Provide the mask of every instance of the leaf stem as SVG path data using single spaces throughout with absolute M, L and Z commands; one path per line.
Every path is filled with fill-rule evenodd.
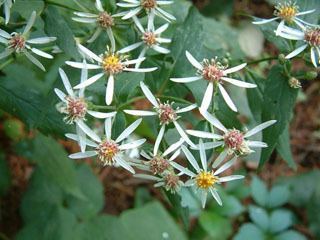
M 247 65 L 251 65 L 266 61 L 269 61 L 278 59 L 278 57 L 276 56 L 272 56 L 274 57 L 269 57 L 256 60 L 252 61 L 247 63 Z
M 0 70 L 1 70 L 8 65 L 14 61 L 14 58 L 11 58 L 7 60 L 7 61 L 0 65 Z

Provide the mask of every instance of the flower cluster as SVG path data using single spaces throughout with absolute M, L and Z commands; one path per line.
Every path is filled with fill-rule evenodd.
M 302 41 L 298 48 L 297 48 L 286 56 L 286 59 L 290 59 L 298 55 L 302 52 L 309 47 L 310 49 L 310 55 L 312 64 L 317 68 L 320 64 L 320 26 L 309 23 L 301 19 L 300 16 L 313 13 L 316 9 L 302 11 L 302 12 L 299 11 L 299 7 L 295 2 L 289 1 L 284 3 L 280 3 L 275 6 L 275 10 L 274 14 L 276 17 L 269 19 L 258 19 L 252 23 L 259 25 L 269 23 L 277 20 L 281 20 L 275 32 L 276 36 L 279 36 L 289 40 Z M 294 23 L 299 29 L 291 28 Z
M 140 155 L 134 156 L 129 152 L 141 147 L 147 139 L 138 139 L 133 136 L 134 131 L 138 128 L 143 119 L 139 118 L 128 126 L 120 135 L 116 136 L 111 127 L 118 111 L 108 112 L 97 112 L 95 107 L 90 98 L 85 97 L 85 88 L 102 78 L 106 78 L 106 92 L 105 97 L 106 109 L 118 109 L 112 105 L 114 97 L 114 90 L 118 75 L 124 72 L 149 72 L 157 70 L 157 67 L 140 68 L 142 62 L 146 59 L 148 51 L 152 50 L 160 54 L 169 54 L 170 50 L 160 45 L 170 43 L 171 39 L 160 36 L 168 29 L 170 22 L 176 20 L 173 16 L 165 11 L 160 7 L 173 3 L 169 1 L 143 0 L 126 0 L 116 5 L 130 10 L 124 12 L 114 13 L 107 12 L 100 1 L 96 0 L 96 13 L 75 12 L 74 21 L 93 24 L 95 29 L 88 42 L 92 42 L 105 32 L 108 37 L 109 45 L 104 53 L 98 55 L 79 42 L 78 48 L 83 58 L 82 62 L 66 61 L 67 65 L 81 70 L 81 77 L 79 83 L 72 87 L 65 73 L 60 67 L 59 71 L 66 93 L 56 88 L 55 92 L 61 101 L 57 106 L 58 110 L 65 115 L 64 119 L 67 124 L 74 124 L 76 128 L 76 134 L 69 133 L 65 135 L 79 144 L 81 152 L 70 154 L 71 159 L 79 159 L 97 156 L 97 161 L 103 166 L 110 166 L 121 167 L 133 173 L 136 178 L 155 181 L 154 187 L 163 187 L 172 193 L 179 192 L 182 187 L 191 187 L 200 193 L 202 206 L 205 207 L 208 191 L 221 206 L 222 202 L 219 196 L 217 186 L 225 182 L 244 178 L 240 175 L 220 176 L 240 157 L 250 154 L 254 148 L 267 147 L 265 143 L 248 139 L 255 134 L 276 122 L 272 120 L 264 123 L 246 132 L 235 129 L 226 129 L 221 122 L 208 112 L 212 97 L 215 91 L 220 92 L 225 101 L 233 111 L 238 111 L 225 88 L 225 84 L 232 84 L 239 87 L 254 89 L 257 85 L 231 78 L 229 75 L 245 68 L 247 63 L 232 67 L 222 64 L 216 56 L 211 59 L 197 60 L 186 50 L 186 58 L 195 68 L 195 76 L 170 79 L 175 82 L 185 83 L 202 80 L 207 82 L 207 87 L 200 107 L 193 103 L 180 107 L 174 102 L 163 99 L 155 94 L 144 82 L 140 82 L 140 87 L 144 96 L 151 104 L 151 109 L 124 109 L 123 112 L 130 115 L 142 117 L 154 117 L 159 124 L 157 137 L 155 139 L 152 152 L 141 151 Z M 117 39 L 113 33 L 114 29 L 119 21 L 133 21 L 141 40 L 117 51 Z M 223 133 L 198 131 L 190 129 L 186 130 L 182 121 L 185 113 L 194 111 L 198 108 L 203 117 L 210 123 L 212 127 L 222 131 Z M 90 128 L 87 124 L 90 118 L 104 119 L 104 134 Z M 179 137 L 178 141 L 168 146 L 163 140 L 169 128 L 173 128 Z M 212 162 L 207 160 L 206 151 L 219 147 L 224 149 Z M 194 170 L 190 170 L 178 163 L 177 159 L 182 156 L 182 152 Z M 157 27 L 154 20 L 157 16 L 169 22 Z M 128 53 L 139 48 L 141 49 L 137 58 L 131 59 Z M 142 21 L 138 18 L 143 13 L 147 15 L 146 27 L 142 25 Z M 196 145 L 190 138 L 189 135 L 201 138 Z M 199 153 L 200 157 L 198 162 L 190 149 Z M 88 70 L 97 70 L 92 76 L 88 77 Z M 210 139 L 213 141 L 203 142 L 203 139 Z

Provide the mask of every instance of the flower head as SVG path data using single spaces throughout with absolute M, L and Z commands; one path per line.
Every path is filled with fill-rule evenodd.
M 32 45 L 42 44 L 46 44 L 56 40 L 56 37 L 43 37 L 28 39 L 29 33 L 35 21 L 36 17 L 36 13 L 37 12 L 33 11 L 22 33 L 18 33 L 14 32 L 10 34 L 5 31 L 0 29 L 0 36 L 2 40 L 2 43 L 6 44 L 6 49 L 0 55 L 0 59 L 4 58 L 14 53 L 20 54 L 21 53 L 25 55 L 31 62 L 44 71 L 45 71 L 44 66 L 29 52 L 31 52 L 37 55 L 45 58 L 52 59 L 53 56 L 43 51 L 33 47 Z
M 280 3 L 278 3 L 275 7 L 274 15 L 288 22 L 292 22 L 294 18 L 297 14 L 299 11 L 299 7 L 295 2 L 289 1 L 288 2 Z
M 94 151 L 89 151 L 72 154 L 69 157 L 73 159 L 77 159 L 95 156 L 97 156 L 98 159 L 103 166 L 115 166 L 119 165 L 132 173 L 135 173 L 134 169 L 131 166 L 130 159 L 126 156 L 124 151 L 137 148 L 143 144 L 147 139 L 141 139 L 130 142 L 124 142 L 124 140 L 128 138 L 135 130 L 140 124 L 142 119 L 138 119 L 130 125 L 116 138 L 112 138 L 111 134 L 112 124 L 112 118 L 107 118 L 105 122 L 105 137 L 103 140 L 95 141 L 98 142 L 90 145 L 90 146 L 94 147 Z
M 142 116 L 153 116 L 157 115 L 161 126 L 159 133 L 157 137 L 156 142 L 160 142 L 163 137 L 167 124 L 173 123 L 175 127 L 180 135 L 189 145 L 194 146 L 194 145 L 178 122 L 179 116 L 180 113 L 184 113 L 192 110 L 197 107 L 196 104 L 193 104 L 184 108 L 179 109 L 179 108 L 174 109 L 172 105 L 173 103 L 168 102 L 164 103 L 159 100 L 157 100 L 148 87 L 142 82 L 140 82 L 140 86 L 147 99 L 148 99 L 153 106 L 154 111 L 134 110 L 125 110 L 123 111 L 131 115 Z
M 188 60 L 197 70 L 197 76 L 188 77 L 182 78 L 171 78 L 172 81 L 182 83 L 186 83 L 200 80 L 202 79 L 208 82 L 207 88 L 206 88 L 200 109 L 200 112 L 206 112 L 209 107 L 211 103 L 214 90 L 214 88 L 218 88 L 228 106 L 234 111 L 238 111 L 235 105 L 222 84 L 226 82 L 240 87 L 247 88 L 254 88 L 257 86 L 254 84 L 248 83 L 227 77 L 228 74 L 236 72 L 242 69 L 246 66 L 246 63 L 236 66 L 237 67 L 228 68 L 218 61 L 216 57 L 210 60 L 205 59 L 201 62 L 197 61 L 187 50 L 186 52 L 186 56 Z
M 192 171 L 174 162 L 171 162 L 171 165 L 175 168 L 180 171 L 180 174 L 185 174 L 191 178 L 183 185 L 188 186 L 195 186 L 200 195 L 203 209 L 206 205 L 207 193 L 210 192 L 213 197 L 220 206 L 222 203 L 217 191 L 216 186 L 224 182 L 235 180 L 244 178 L 240 175 L 234 175 L 223 177 L 219 177 L 220 174 L 232 166 L 237 158 L 234 158 L 221 166 L 217 169 L 214 169 L 215 167 L 208 166 L 207 158 L 205 151 L 205 147 L 202 141 L 200 139 L 199 144 L 200 158 L 201 166 L 199 165 L 197 160 L 187 148 L 183 145 L 181 148 L 190 164 L 194 169 L 196 171 Z

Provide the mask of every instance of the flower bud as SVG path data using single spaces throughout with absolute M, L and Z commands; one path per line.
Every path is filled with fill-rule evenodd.
M 297 78 L 291 77 L 289 80 L 289 86 L 292 88 L 301 88 L 301 84 L 299 80 Z
M 285 55 L 283 54 L 279 54 L 278 57 L 279 63 L 283 65 L 286 61 Z
M 310 72 L 306 72 L 305 77 L 305 79 L 310 80 L 312 80 L 316 78 L 318 74 L 316 71 L 308 71 Z

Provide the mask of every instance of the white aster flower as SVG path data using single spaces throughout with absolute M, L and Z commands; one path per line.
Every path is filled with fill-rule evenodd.
M 290 59 L 296 56 L 302 52 L 309 46 L 310 48 L 311 60 L 314 66 L 317 67 L 320 65 L 320 27 L 316 27 L 316 28 L 311 27 L 303 28 L 303 30 L 298 30 L 285 26 L 284 26 L 279 34 L 281 37 L 292 40 L 303 41 L 303 44 L 286 56 L 286 59 Z
M 56 88 L 54 90 L 57 95 L 61 101 L 58 105 L 58 110 L 67 116 L 63 119 L 69 124 L 76 124 L 76 132 L 77 140 L 73 138 L 71 139 L 78 141 L 82 152 L 85 151 L 86 143 L 86 135 L 96 141 L 100 141 L 99 136 L 87 126 L 86 122 L 86 115 L 88 114 L 96 118 L 104 119 L 106 118 L 113 117 L 117 112 L 112 112 L 108 113 L 98 112 L 88 109 L 88 104 L 85 99 L 84 88 L 75 93 L 72 88 L 68 78 L 63 69 L 59 68 L 59 72 L 67 94 Z M 81 73 L 81 83 L 87 78 L 87 71 L 85 67 Z M 84 60 L 83 65 L 87 64 Z
M 37 12 L 33 11 L 22 33 L 18 33 L 14 32 L 10 34 L 5 31 L 0 29 L 0 42 L 7 46 L 4 52 L 0 53 L 0 59 L 3 59 L 11 54 L 15 53 L 19 54 L 20 53 L 24 54 L 31 62 L 44 71 L 46 71 L 44 67 L 29 51 L 33 52 L 35 54 L 45 58 L 51 59 L 54 57 L 49 54 L 31 46 L 31 45 L 36 44 L 46 44 L 56 40 L 56 37 L 43 37 L 28 39 L 30 31 L 35 21 L 36 17 L 36 13 Z
M 91 69 L 100 69 L 101 73 L 96 74 L 73 88 L 80 89 L 88 86 L 92 84 L 104 76 L 108 77 L 106 90 L 105 101 L 107 105 L 111 104 L 113 99 L 115 75 L 119 74 L 123 72 L 149 72 L 153 71 L 157 69 L 157 67 L 151 68 L 130 68 L 129 66 L 145 60 L 145 58 L 140 58 L 132 60 L 128 60 L 127 56 L 119 54 L 118 52 L 114 52 L 107 49 L 106 53 L 98 56 L 90 50 L 79 44 L 78 43 L 78 48 L 85 54 L 98 63 L 96 64 L 85 64 L 77 62 L 68 61 L 65 63 L 73 67 L 82 69 L 86 67 L 86 68 Z
M 312 13 L 316 10 L 315 9 L 301 12 L 299 10 L 299 6 L 295 3 L 297 2 L 287 1 L 289 2 L 282 3 L 278 3 L 275 7 L 274 15 L 276 16 L 276 17 L 269 19 L 260 19 L 256 21 L 253 22 L 253 24 L 262 25 L 260 24 L 265 24 L 270 22 L 275 21 L 280 19 L 281 20 L 275 32 L 277 36 L 278 34 L 279 36 L 280 32 L 285 25 L 285 23 L 289 23 L 290 24 L 294 23 L 301 27 L 305 24 L 308 25 L 313 25 L 306 22 L 299 18 L 299 16 L 300 16 Z
M 140 14 L 144 9 L 148 16 L 148 22 L 152 24 L 153 24 L 154 19 L 155 15 L 160 17 L 169 22 L 173 21 L 171 20 L 176 20 L 176 18 L 167 12 L 160 8 L 161 6 L 165 5 L 169 5 L 173 3 L 173 1 L 161 0 L 122 0 L 125 2 L 121 3 L 117 3 L 118 6 L 125 8 L 130 8 L 132 9 L 123 13 L 125 15 L 121 18 L 124 19 L 128 19 L 138 15 L 139 14 Z
M 90 145 L 95 149 L 90 151 L 76 153 L 69 155 L 70 158 L 75 159 L 87 158 L 88 157 L 97 156 L 99 160 L 103 166 L 114 166 L 119 165 L 132 173 L 135 173 L 134 169 L 131 167 L 131 163 L 127 161 L 128 157 L 124 153 L 126 150 L 138 148 L 140 146 L 147 140 L 145 139 L 141 139 L 130 142 L 124 142 L 124 140 L 128 138 L 130 134 L 134 132 L 139 125 L 143 119 L 138 119 L 130 125 L 114 140 L 111 135 L 112 125 L 112 118 L 107 118 L 105 122 L 105 139 L 97 141 L 98 142 Z
M 161 127 L 156 140 L 156 145 L 159 145 L 164 135 L 166 128 L 167 124 L 173 123 L 181 138 L 191 146 L 196 147 L 195 145 L 189 138 L 183 129 L 178 122 L 179 116 L 178 114 L 188 112 L 196 108 L 197 106 L 195 103 L 187 107 L 179 109 L 180 108 L 174 109 L 171 102 L 170 104 L 169 102 L 163 103 L 159 101 L 161 100 L 157 100 L 148 87 L 142 82 L 140 82 L 141 88 L 146 97 L 150 102 L 153 106 L 154 110 L 152 111 L 138 110 L 124 110 L 124 112 L 131 115 L 140 116 L 158 116 L 160 123 Z
M 9 24 L 8 23 L 10 19 L 10 10 L 15 0 L 1 0 L 0 2 L 0 6 L 4 5 L 3 6 L 3 10 L 5 15 L 5 24 Z
M 234 175 L 222 177 L 217 176 L 229 168 L 235 163 L 236 157 L 229 161 L 224 164 L 216 170 L 214 170 L 214 167 L 208 166 L 207 159 L 204 146 L 201 140 L 199 142 L 200 159 L 201 161 L 201 168 L 197 161 L 190 151 L 184 146 L 182 146 L 182 150 L 186 157 L 189 162 L 195 170 L 195 172 L 188 169 L 180 165 L 175 162 L 171 162 L 171 165 L 182 173 L 190 177 L 190 179 L 183 185 L 188 186 L 196 186 L 197 190 L 200 194 L 203 209 L 206 205 L 207 195 L 209 191 L 213 197 L 219 205 L 222 205 L 222 202 L 216 188 L 216 185 L 221 183 L 244 178 L 244 176 L 240 175 Z
M 98 12 L 98 13 L 76 12 L 73 13 L 78 17 L 75 17 L 71 18 L 75 21 L 83 23 L 95 24 L 96 25 L 96 29 L 94 33 L 90 39 L 86 42 L 90 43 L 96 40 L 103 31 L 106 31 L 108 36 L 111 43 L 112 52 L 113 51 L 115 51 L 115 39 L 113 34 L 112 29 L 115 25 L 115 21 L 114 18 L 120 16 L 119 14 L 113 14 L 113 15 L 109 13 L 104 9 L 100 0 L 96 0 L 95 6 Z
M 215 127 L 223 132 L 223 135 L 219 134 L 202 131 L 194 130 L 187 130 L 187 133 L 193 136 L 208 139 L 213 139 L 213 142 L 204 143 L 205 149 L 215 148 L 220 146 L 224 146 L 224 151 L 219 155 L 221 162 L 222 162 L 226 156 L 231 154 L 242 155 L 250 154 L 252 152 L 251 148 L 263 148 L 268 147 L 266 143 L 259 141 L 252 141 L 248 139 L 250 137 L 256 134 L 266 128 L 276 123 L 276 120 L 271 120 L 263 123 L 244 133 L 236 129 L 228 129 L 216 118 L 207 112 L 203 114 L 206 120 L 207 120 Z
M 218 62 L 216 58 L 211 60 L 205 59 L 200 63 L 186 50 L 186 56 L 189 61 L 194 67 L 198 69 L 197 76 L 182 78 L 170 78 L 170 80 L 175 82 L 182 83 L 186 83 L 196 81 L 202 79 L 208 82 L 208 85 L 204 95 L 200 109 L 200 112 L 206 112 L 211 103 L 214 90 L 215 87 L 219 87 L 218 88 L 228 106 L 234 111 L 237 112 L 237 109 L 227 92 L 223 86 L 223 82 L 227 82 L 239 87 L 248 88 L 255 88 L 257 85 L 227 77 L 228 74 L 236 72 L 242 69 L 247 65 L 246 63 L 230 68 L 228 68 L 219 62 Z
M 136 49 L 140 47 L 140 46 L 144 46 L 138 58 L 140 58 L 144 57 L 148 49 L 152 49 L 159 53 L 163 54 L 167 54 L 171 51 L 167 49 L 160 46 L 161 43 L 170 43 L 172 39 L 162 38 L 161 38 L 160 34 L 166 30 L 168 28 L 169 24 L 165 24 L 155 30 L 153 26 L 148 26 L 147 29 L 144 29 L 137 17 L 134 16 L 133 19 L 137 27 L 141 33 L 141 41 L 128 46 L 120 50 L 119 49 L 119 53 L 126 53 Z M 141 62 L 136 64 L 136 67 L 140 67 L 139 66 Z

